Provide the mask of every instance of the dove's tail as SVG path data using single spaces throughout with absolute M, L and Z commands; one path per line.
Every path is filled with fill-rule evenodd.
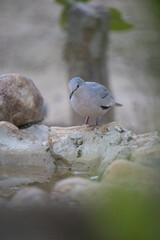
M 124 106 L 121 104 L 116 102 L 115 105 L 119 107 Z

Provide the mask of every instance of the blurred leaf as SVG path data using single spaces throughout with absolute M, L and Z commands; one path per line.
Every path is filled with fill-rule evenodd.
M 153 4 L 155 4 L 155 7 L 160 10 L 160 1 L 158 0 L 153 0 Z
M 55 0 L 55 2 L 61 4 L 65 6 L 72 6 L 72 5 L 74 2 L 74 0 Z
M 91 0 L 81 0 L 81 2 L 89 2 Z
M 61 4 L 65 6 L 70 6 L 70 7 L 76 2 L 89 2 L 89 0 L 55 0 L 55 2 Z
M 132 25 L 128 23 L 124 20 L 123 19 L 120 12 L 116 9 L 114 8 L 110 8 L 111 14 L 111 18 L 110 29 L 113 31 L 122 31 L 127 30 L 133 28 L 133 25 Z M 63 9 L 61 14 L 60 17 L 60 24 L 63 29 L 65 29 L 67 28 L 68 20 L 69 11 L 71 7 L 72 7 L 75 2 L 88 2 L 91 0 L 55 0 L 56 3 L 63 5 Z
M 64 8 L 60 16 L 60 17 L 59 21 L 60 19 L 60 24 L 63 29 L 66 29 L 67 28 L 68 18 L 69 11 L 69 7 L 64 7 Z
M 128 23 L 124 20 L 123 19 L 120 12 L 118 10 L 114 8 L 110 8 L 111 14 L 111 18 L 110 29 L 113 31 L 121 31 L 128 30 L 134 27 L 133 26 L 133 25 Z
M 55 2 L 60 4 L 64 5 L 64 7 L 61 13 L 59 21 L 62 28 L 65 29 L 67 28 L 68 20 L 69 11 L 72 6 L 75 2 L 88 2 L 91 0 L 55 0 Z
M 159 217 L 160 207 L 159 202 L 157 198 L 146 196 L 142 196 L 138 193 L 133 191 L 133 192 L 124 191 L 121 189 L 114 189 L 112 193 L 112 197 L 110 194 L 110 199 L 108 202 L 108 195 L 103 197 L 107 200 L 97 209 L 97 213 L 95 217 L 96 221 L 96 225 L 99 226 L 98 231 L 100 235 L 99 239 L 128 240 L 156 240 L 160 239 Z

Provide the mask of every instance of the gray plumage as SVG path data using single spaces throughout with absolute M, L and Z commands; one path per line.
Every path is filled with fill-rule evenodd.
M 89 117 L 93 117 L 97 118 L 96 125 L 98 124 L 98 119 L 101 117 L 106 113 L 107 113 L 110 108 L 115 105 L 119 106 L 123 106 L 122 105 L 116 102 L 108 89 L 104 86 L 98 83 L 94 82 L 86 82 L 82 79 L 79 77 L 74 77 L 76 78 L 71 79 L 68 86 L 70 91 L 70 98 L 71 104 L 74 110 L 74 111 L 83 116 L 87 117 L 86 122 L 84 123 L 88 124 Z

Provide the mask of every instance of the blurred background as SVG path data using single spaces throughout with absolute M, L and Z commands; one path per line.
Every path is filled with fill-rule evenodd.
M 106 64 L 107 73 L 110 89 L 117 101 L 123 104 L 123 108 L 115 108 L 114 119 L 135 132 L 148 132 L 154 130 L 160 130 L 160 5 L 158 0 L 106 0 L 90 0 L 91 5 L 101 4 L 108 8 L 116 8 L 122 15 L 123 19 L 134 27 L 124 31 L 116 31 L 110 30 L 108 34 L 108 42 L 106 52 L 107 57 Z M 32 79 L 42 94 L 48 106 L 48 113 L 44 122 L 45 124 L 54 125 L 68 126 L 72 125 L 71 110 L 69 100 L 67 67 L 64 58 L 64 47 L 66 39 L 66 31 L 60 26 L 59 19 L 62 10 L 62 6 L 52 0 L 0 0 L 0 74 L 11 73 L 18 73 L 23 75 Z

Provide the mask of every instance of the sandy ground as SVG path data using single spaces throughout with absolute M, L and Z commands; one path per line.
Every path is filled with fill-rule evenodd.
M 48 114 L 45 123 L 48 124 L 66 126 L 71 125 L 71 114 L 70 105 L 68 97 L 67 78 L 67 72 L 65 63 L 63 59 L 63 49 L 65 41 L 65 31 L 61 30 L 58 22 L 58 18 L 60 14 L 61 7 L 51 0 L 0 0 L 0 74 L 15 72 L 21 74 L 32 79 L 41 92 L 48 105 Z M 136 1 L 130 0 L 93 0 L 92 4 L 102 3 L 107 7 L 114 7 L 120 10 L 126 20 L 134 25 L 134 29 L 130 31 L 116 33 L 110 32 L 108 52 L 108 62 L 106 63 L 113 94 L 117 100 L 123 104 L 124 108 L 117 108 L 115 114 L 115 120 L 116 120 L 137 132 L 148 132 L 152 130 L 160 130 L 160 83 L 159 85 L 160 70 L 159 66 L 160 60 L 160 47 L 159 40 L 160 34 L 158 30 L 160 26 L 159 22 L 155 22 L 155 12 L 151 11 L 152 6 L 148 0 Z

